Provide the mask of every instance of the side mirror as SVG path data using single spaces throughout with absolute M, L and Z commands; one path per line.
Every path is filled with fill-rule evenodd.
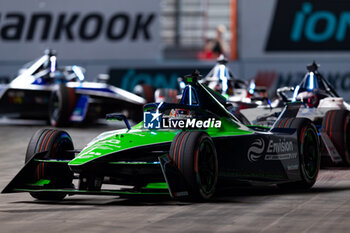
M 124 121 L 124 122 L 129 130 L 131 129 L 131 127 L 126 116 L 120 113 L 109 113 L 111 114 L 107 114 L 106 117 L 107 120 L 113 120 Z

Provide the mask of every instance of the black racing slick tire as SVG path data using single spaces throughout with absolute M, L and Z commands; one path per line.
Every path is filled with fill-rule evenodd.
M 306 190 L 312 187 L 316 181 L 320 168 L 320 162 L 321 160 L 319 148 L 320 143 L 319 140 L 317 130 L 313 123 L 309 119 L 305 118 L 284 118 L 275 124 L 277 128 L 286 128 L 297 129 L 298 146 L 299 158 L 299 168 L 301 180 L 297 182 L 281 184 L 279 186 L 280 188 L 289 190 L 293 189 Z
M 186 131 L 178 133 L 172 142 L 169 154 L 172 159 L 174 166 L 176 166 L 185 179 L 187 184 L 190 198 L 195 201 L 207 200 L 211 198 L 215 192 L 218 175 L 218 163 L 216 150 L 213 141 L 207 133 L 199 131 Z
M 40 129 L 33 135 L 28 145 L 25 158 L 25 163 L 31 160 L 33 156 L 37 153 L 47 151 L 47 153 L 44 158 L 51 159 L 70 160 L 74 158 L 74 148 L 72 140 L 68 133 L 64 131 L 51 129 Z M 33 178 L 37 180 L 45 179 L 50 180 L 49 187 L 54 189 L 63 188 L 67 188 L 72 187 L 73 173 L 66 164 L 61 164 L 54 166 L 50 163 L 46 163 L 40 162 L 36 167 L 34 171 Z M 60 200 L 64 198 L 66 194 L 50 192 L 51 193 L 39 192 L 31 192 L 30 195 L 35 198 L 41 200 Z
M 350 166 L 350 130 L 349 111 L 345 110 L 330 110 L 325 115 L 322 122 L 322 126 L 337 150 L 343 161 L 346 166 Z
M 71 115 L 74 109 L 76 101 L 76 97 L 75 92 L 73 88 L 69 88 L 64 84 L 59 84 L 58 89 L 52 92 L 49 102 L 49 117 L 50 125 L 57 127 L 66 126 L 69 122 L 69 118 Z

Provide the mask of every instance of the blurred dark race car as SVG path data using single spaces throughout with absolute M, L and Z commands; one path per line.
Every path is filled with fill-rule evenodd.
M 107 84 L 102 79 L 97 82 L 89 82 L 85 81 L 84 68 L 75 65 L 62 67 L 57 67 L 57 58 L 54 50 L 46 50 L 44 55 L 38 59 L 25 65 L 19 72 L 19 75 L 11 82 L 7 85 L 2 85 L 0 92 L 0 116 L 5 116 L 10 118 L 39 119 L 47 120 L 53 126 L 62 126 L 71 124 L 75 122 L 79 123 L 90 122 L 100 118 L 104 118 L 107 113 L 112 112 L 122 112 L 126 114 L 128 118 L 138 122 L 142 117 L 142 107 L 146 103 L 145 99 L 134 94 L 113 86 Z
M 302 117 L 310 119 L 316 125 L 321 141 L 323 162 L 326 162 L 327 165 L 334 164 L 338 164 L 350 166 L 350 105 L 346 102 L 338 94 L 332 86 L 318 71 L 319 66 L 315 62 L 307 66 L 307 72 L 300 84 L 295 87 L 282 87 L 277 90 L 281 107 L 280 110 L 285 105 L 302 105 L 294 113 L 291 117 Z M 277 108 L 271 113 L 271 109 L 259 110 L 254 111 L 263 113 L 251 122 L 257 125 L 263 125 L 267 126 L 275 124 L 276 119 L 280 116 L 281 111 Z M 287 125 L 290 118 L 286 117 L 279 122 L 280 126 Z M 243 112 L 248 113 L 249 109 Z
M 252 108 L 263 105 L 271 106 L 271 102 L 268 98 L 266 88 L 256 86 L 254 80 L 251 80 L 250 82 L 234 78 L 234 76 L 227 64 L 229 62 L 222 54 L 217 60 L 215 65 L 205 77 L 200 79 L 198 83 L 204 84 L 221 95 L 226 99 L 226 103 L 225 107 L 241 121 L 246 124 L 250 124 L 246 117 L 240 113 L 240 109 Z M 147 99 L 147 102 L 160 102 L 177 103 L 182 98 L 182 94 L 186 85 L 184 78 L 178 77 L 178 85 L 177 89 L 167 88 L 160 88 L 156 89 L 150 85 L 142 84 L 135 86 L 134 93 Z
M 264 104 L 268 104 L 267 92 L 265 87 L 256 86 L 254 80 L 248 81 L 242 80 L 235 78 L 227 64 L 228 60 L 222 55 L 217 60 L 217 62 L 207 75 L 198 82 L 202 83 L 220 94 L 226 98 L 227 102 L 231 103 L 238 109 L 242 109 L 254 107 Z M 147 84 L 140 84 L 136 86 L 133 91 L 136 94 L 144 98 L 149 102 L 161 102 L 176 103 L 181 99 L 183 90 L 186 86 L 183 78 L 179 77 L 177 81 L 178 84 L 176 89 L 172 88 L 155 88 Z

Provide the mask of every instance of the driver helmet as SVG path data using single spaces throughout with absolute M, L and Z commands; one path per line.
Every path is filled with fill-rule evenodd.
M 210 88 L 222 94 L 225 94 L 229 92 L 232 87 L 231 83 L 233 79 L 233 78 L 232 74 L 229 69 L 226 65 L 227 61 L 223 55 L 222 55 L 218 58 L 217 63 L 214 67 L 203 80 Z

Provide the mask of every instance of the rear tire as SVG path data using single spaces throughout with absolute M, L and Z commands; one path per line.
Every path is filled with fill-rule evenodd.
M 322 126 L 337 150 L 343 161 L 346 166 L 350 166 L 350 130 L 349 111 L 345 110 L 330 110 L 325 115 L 322 122 Z
M 67 150 L 74 150 L 73 142 L 69 134 L 64 131 L 51 129 L 40 129 L 33 135 L 31 139 L 27 148 L 25 159 L 25 163 L 32 159 L 33 155 L 37 153 L 46 151 L 49 153 L 43 158 L 56 159 L 65 159 L 69 160 L 74 158 L 74 152 L 67 152 Z M 68 166 L 53 166 L 47 163 L 39 163 L 36 168 L 34 176 L 36 180 L 45 179 L 51 180 L 50 181 L 49 187 L 57 189 L 72 187 L 73 174 Z M 64 198 L 67 194 L 50 192 L 51 193 L 39 192 L 31 192 L 30 195 L 35 198 L 41 200 L 60 200 Z
M 175 166 L 177 167 L 184 177 L 188 186 L 189 195 L 191 199 L 196 201 L 207 200 L 212 197 L 215 191 L 218 177 L 218 164 L 216 150 L 213 141 L 207 133 L 199 131 L 187 131 L 178 133 L 172 142 L 169 154 Z
M 71 115 L 74 109 L 76 101 L 76 96 L 74 90 L 75 89 L 69 88 L 64 84 L 60 84 L 57 90 L 54 91 L 51 95 L 49 103 L 49 116 L 50 124 L 55 127 L 57 127 L 66 126 L 69 122 L 69 118 Z
M 285 118 L 277 122 L 276 126 L 280 128 L 290 128 L 297 129 L 299 160 L 299 168 L 300 172 L 301 180 L 297 182 L 281 184 L 277 185 L 281 188 L 290 190 L 293 189 L 305 190 L 312 187 L 316 181 L 318 173 L 320 169 L 320 163 L 319 140 L 316 127 L 314 125 L 309 119 L 305 118 Z

